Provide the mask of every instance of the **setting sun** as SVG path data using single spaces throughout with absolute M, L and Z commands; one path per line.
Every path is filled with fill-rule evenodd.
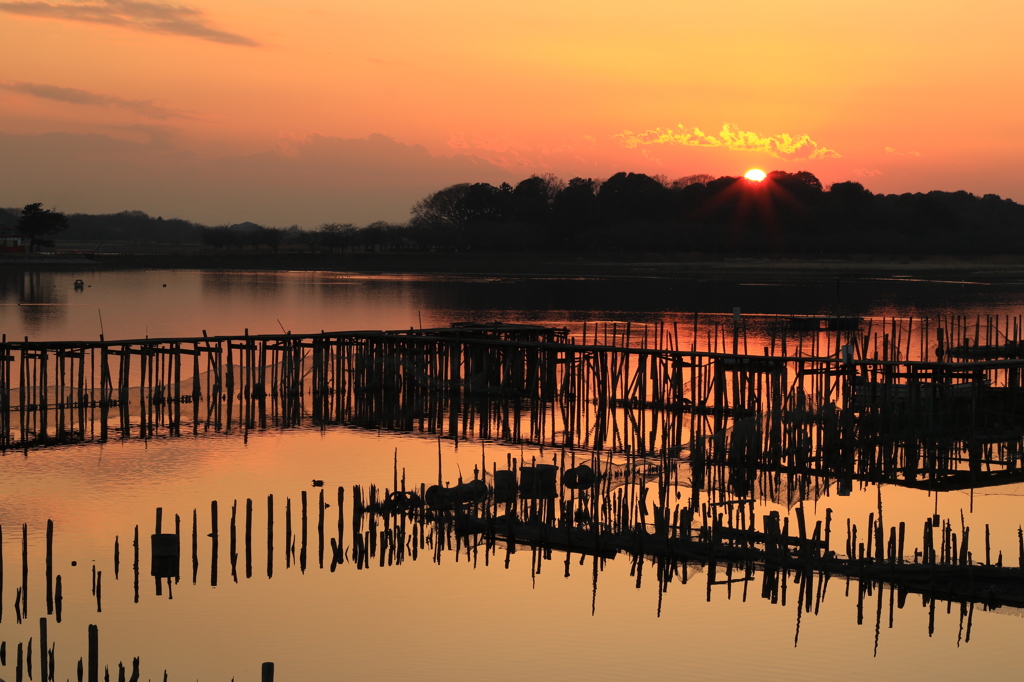
M 766 177 L 766 173 L 759 169 L 751 169 L 743 176 L 748 180 L 755 182 L 759 182 L 763 181 Z

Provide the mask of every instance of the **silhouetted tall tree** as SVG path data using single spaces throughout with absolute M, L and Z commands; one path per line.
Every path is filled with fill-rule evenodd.
M 18 224 L 18 229 L 21 234 L 29 239 L 30 251 L 35 251 L 38 244 L 52 245 L 52 241 L 45 239 L 47 235 L 53 234 L 67 228 L 69 224 L 65 214 L 47 209 L 43 209 L 41 203 L 35 203 L 24 206 Z

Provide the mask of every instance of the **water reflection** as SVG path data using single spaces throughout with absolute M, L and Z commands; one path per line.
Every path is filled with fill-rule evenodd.
M 201 291 L 204 296 L 229 297 L 223 302 L 227 305 L 232 305 L 230 297 L 234 296 L 246 299 L 254 298 L 266 301 L 273 301 L 283 295 L 288 282 L 275 272 L 263 272 L 245 273 L 221 271 L 201 272 Z
M 174 533 L 163 532 L 164 509 L 156 510 L 153 536 L 140 543 L 140 525 L 134 527 L 132 572 L 135 604 L 182 601 L 202 603 L 179 583 L 180 554 L 191 555 L 191 590 L 218 590 L 221 571 L 229 571 L 232 583 L 250 584 L 253 596 L 265 594 L 251 568 L 265 552 L 267 579 L 293 585 L 296 572 L 306 579 L 342 572 L 335 580 L 351 582 L 363 571 L 411 572 L 418 561 L 442 567 L 462 564 L 478 572 L 505 571 L 530 590 L 555 580 L 583 579 L 590 583 L 588 602 L 576 605 L 577 617 L 615 610 L 622 581 L 634 591 L 633 600 L 656 592 L 654 601 L 644 600 L 653 617 L 660 618 L 669 604 L 696 597 L 705 603 L 738 602 L 748 609 L 758 602 L 789 610 L 791 643 L 799 648 L 808 618 L 843 618 L 872 631 L 874 655 L 884 645 L 894 629 L 920 627 L 930 637 L 939 632 L 958 647 L 973 642 L 975 612 L 1024 605 L 1024 591 L 1018 569 L 970 559 L 965 526 L 959 552 L 952 518 L 944 520 L 938 544 L 919 547 L 894 526 L 885 545 L 882 520 L 858 543 L 856 524 L 834 523 L 830 513 L 810 526 L 800 512 L 793 528 L 775 512 L 757 520 L 752 504 L 692 502 L 693 496 L 677 466 L 659 469 L 555 455 L 554 460 L 521 462 L 510 453 L 501 461 L 482 459 L 471 480 L 447 482 L 417 485 L 406 481 L 398 459 L 387 486 L 301 490 L 284 498 L 284 518 L 275 517 L 274 495 L 268 495 L 264 514 L 255 513 L 253 499 L 244 500 L 244 530 L 240 530 L 240 500 L 233 500 L 226 530 L 220 523 L 218 501 L 210 501 L 208 515 L 192 509 L 190 550 L 179 514 L 174 515 Z M 108 560 L 93 563 L 90 595 L 69 594 L 72 607 L 64 616 L 75 630 L 110 609 L 103 599 Z M 3 626 L 13 640 L 25 641 L 29 606 L 27 570 L 16 593 L 17 623 Z M 99 653 L 76 651 L 61 640 L 62 657 L 49 659 L 50 669 L 68 670 L 78 656 L 95 661 Z M 113 538 L 114 608 L 118 610 L 120 542 Z M 140 575 L 148 563 L 154 589 L 140 591 Z M 30 554 L 27 527 L 21 529 L 23 568 Z M 62 582 L 56 575 L 57 623 L 61 622 Z M 220 532 L 229 534 L 229 552 L 220 554 Z M 852 558 L 840 558 L 833 548 L 845 542 L 846 550 Z M 283 554 L 284 569 L 275 573 L 275 553 Z M 51 525 L 46 554 L 48 568 L 53 551 Z M 48 570 L 45 580 L 48 598 L 55 580 Z M 315 581 L 318 590 L 330 589 L 330 583 Z M 244 579 L 236 565 L 244 554 Z M 919 596 L 921 617 L 912 616 Z M 89 583 L 78 582 L 76 589 L 89 591 Z M 172 666 L 156 660 L 155 670 Z M 47 615 L 55 613 L 48 599 Z
M 728 314 L 738 306 L 744 314 L 845 314 L 867 316 L 933 317 L 954 314 L 1020 314 L 1023 285 L 880 280 L 839 280 L 827 277 L 817 281 L 786 282 L 775 279 L 756 281 L 740 278 L 682 279 L 647 276 L 599 278 L 529 277 L 480 278 L 431 275 L 396 277 L 326 272 L 213 272 L 209 271 L 37 272 L 0 272 L 0 301 L 21 303 L 26 287 L 39 297 L 50 291 L 61 297 L 71 296 L 74 279 L 84 279 L 86 288 L 64 303 L 80 303 L 82 308 L 66 308 L 64 317 L 36 318 L 31 328 L 0 305 L 0 324 L 9 338 L 84 339 L 99 336 L 97 309 L 103 310 L 107 338 L 141 338 L 145 336 L 193 336 L 205 329 L 211 334 L 239 333 L 247 328 L 253 333 L 274 333 L 284 327 L 297 333 L 327 329 L 387 329 L 443 325 L 455 320 L 488 321 L 498 319 L 563 324 L 599 320 L 681 323 L 691 314 Z
M 143 678 L 231 679 L 271 658 L 292 679 L 335 679 L 340 668 L 363 680 L 445 671 L 458 659 L 476 676 L 509 679 L 549 673 L 552 660 L 592 678 L 667 677 L 684 657 L 697 676 L 747 678 L 778 669 L 790 679 L 867 674 L 936 676 L 962 666 L 997 677 L 1010 675 L 1013 647 L 1023 632 L 1018 619 L 991 619 L 1019 600 L 1019 484 L 977 487 L 1017 479 L 1024 445 L 1006 367 L 948 381 L 956 390 L 939 389 L 934 378 L 885 377 L 886 363 L 936 358 L 936 327 L 905 319 L 866 321 L 859 335 L 788 333 L 786 355 L 839 358 L 844 346 L 857 344 L 856 361 L 877 361 L 878 376 L 798 372 L 798 362 L 715 366 L 709 359 L 676 368 L 670 354 L 606 358 L 617 388 L 600 393 L 600 357 L 553 363 L 485 353 L 464 355 L 458 391 L 441 370 L 423 371 L 414 352 L 394 363 L 394 339 L 360 340 L 345 357 L 345 389 L 336 391 L 333 361 L 318 360 L 339 340 L 261 345 L 236 337 L 218 353 L 180 356 L 179 376 L 173 353 L 132 354 L 124 381 L 111 360 L 108 387 L 101 386 L 100 353 L 49 355 L 46 382 L 27 382 L 50 407 L 28 413 L 30 434 L 76 434 L 79 445 L 9 449 L 0 460 L 0 541 L 8 578 L 0 594 L 0 640 L 40 665 L 40 630 L 47 590 L 45 520 L 54 518 L 52 641 L 56 678 L 74 679 L 79 658 L 129 673 L 137 656 Z M 782 355 L 779 319 L 747 317 L 734 335 L 731 315 L 644 312 L 651 296 L 614 316 L 659 319 L 659 326 L 593 325 L 606 308 L 524 312 L 557 319 L 578 342 L 688 349 L 697 338 L 701 348 Z M 519 294 L 448 297 L 445 282 L 298 283 L 282 275 L 276 291 L 320 301 L 319 312 L 358 309 L 357 321 L 381 321 L 416 309 L 426 300 L 455 307 L 510 302 Z M 988 324 L 993 339 L 978 334 L 973 320 L 940 320 L 960 361 L 986 360 L 978 346 L 1009 351 L 1017 320 Z M 524 633 L 515 650 L 531 650 L 512 671 L 495 663 L 495 649 L 506 650 L 509 632 Z M 200 281 L 194 273 L 166 281 L 176 295 Z M 191 335 L 212 307 L 174 323 Z M 274 374 L 301 377 L 294 390 L 272 390 Z M 94 624 L 105 635 L 96 658 L 85 649 Z M 165 291 L 160 272 L 142 288 L 156 302 Z M 201 308 L 220 295 L 197 288 L 190 294 Z M 341 326 L 310 314 L 304 329 Z M 233 320 L 254 313 L 241 292 Z M 403 656 L 391 656 L 381 633 L 402 644 Z M 21 592 L 22 545 L 27 547 L 27 589 Z M 757 634 L 735 648 L 738 630 Z M 200 400 L 192 401 L 193 375 L 199 378 Z M 492 307 L 472 313 L 493 320 Z
M 5 332 L 11 328 L 10 319 L 16 309 L 19 322 L 18 328 L 26 334 L 33 336 L 42 330 L 64 322 L 66 318 L 66 306 L 68 302 L 68 291 L 61 286 L 62 282 L 53 273 L 36 271 L 10 271 L 0 274 L 0 322 Z

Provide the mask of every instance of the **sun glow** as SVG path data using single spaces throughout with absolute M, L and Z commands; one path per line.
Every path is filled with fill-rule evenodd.
M 754 182 L 759 182 L 763 181 L 766 177 L 766 173 L 759 169 L 751 169 L 743 176 L 748 180 Z

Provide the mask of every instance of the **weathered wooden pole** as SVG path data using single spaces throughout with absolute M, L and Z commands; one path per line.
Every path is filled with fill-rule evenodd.
M 253 507 L 251 498 L 247 498 L 246 503 L 245 532 L 245 552 L 246 574 L 247 579 L 252 577 L 252 519 Z
M 211 524 L 212 530 L 211 534 L 212 540 L 211 565 L 211 586 L 216 588 L 218 580 L 218 565 L 219 543 L 218 514 L 218 504 L 216 500 L 211 501 Z
M 273 516 L 274 508 L 273 496 L 271 493 L 268 497 L 268 508 L 267 553 L 267 574 L 268 578 L 272 578 L 273 574 L 273 530 L 274 520 Z
M 21 593 L 22 601 L 22 605 L 21 609 L 23 617 L 28 617 L 27 606 L 28 568 L 28 551 L 27 528 L 27 524 L 23 524 L 22 541 L 22 589 Z
M 139 528 L 136 524 L 134 531 L 133 549 L 134 553 L 133 567 L 134 579 L 134 602 L 139 603 L 139 553 L 140 549 L 139 542 Z
M 304 489 L 301 494 L 301 512 L 302 516 L 301 523 L 301 543 L 299 561 L 300 559 L 300 569 L 303 573 L 306 569 L 307 553 L 308 522 L 307 511 L 307 493 Z
M 98 639 L 98 626 L 94 624 L 90 624 L 88 630 L 88 655 L 87 664 L 88 674 L 87 678 L 88 682 L 99 682 Z
M 46 541 L 46 561 L 45 565 L 46 577 L 46 589 L 47 615 L 53 614 L 53 564 L 52 560 L 53 548 L 53 521 L 49 518 L 47 522 Z
M 47 617 L 40 617 L 40 673 L 42 682 L 46 682 L 49 680 L 48 663 L 48 658 L 49 650 L 48 646 Z
M 63 600 L 62 579 L 60 574 L 57 574 L 55 581 L 55 617 L 57 623 L 61 623 L 62 617 L 62 604 Z
M 324 558 L 325 536 L 324 532 L 325 516 L 325 509 L 324 492 L 321 488 L 319 495 L 318 513 L 319 565 L 321 569 L 324 567 Z

